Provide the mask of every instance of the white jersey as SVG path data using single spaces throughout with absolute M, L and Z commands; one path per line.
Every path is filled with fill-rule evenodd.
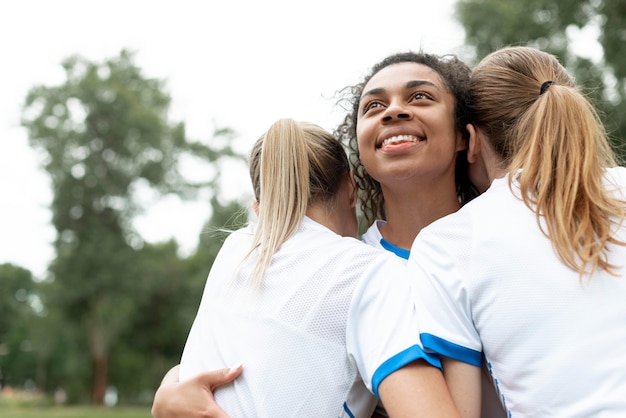
M 480 418 L 504 418 L 506 415 L 492 381 L 488 375 L 488 371 L 485 364 L 483 372 L 481 375 L 481 393 L 482 397 L 481 404 L 482 408 Z M 406 261 L 409 257 L 411 251 L 395 246 L 383 238 L 380 229 L 387 221 L 381 220 L 376 220 L 361 237 L 364 242 L 376 248 L 384 249 L 395 254 L 401 259 Z M 379 415 L 387 416 L 381 404 L 376 410 Z M 418 293 L 417 305 L 422 303 Z
M 371 246 L 391 252 L 395 254 L 399 257 L 404 260 L 408 259 L 410 251 L 396 246 L 392 244 L 383 238 L 380 232 L 380 228 L 387 222 L 383 220 L 376 220 L 361 237 L 362 241 Z
M 233 233 L 226 240 L 211 268 L 197 316 L 192 326 L 181 360 L 180 376 L 182 381 L 202 372 L 244 363 L 244 373 L 231 384 L 219 388 L 214 392 L 217 403 L 231 416 L 280 417 L 300 416 L 323 417 L 369 417 L 377 401 L 378 384 L 389 374 L 416 359 L 424 358 L 433 365 L 440 366 L 437 356 L 425 354 L 421 347 L 413 303 L 404 264 L 389 253 L 372 248 L 355 239 L 342 237 L 306 217 L 298 230 L 275 254 L 261 286 L 253 289 L 242 277 L 248 277 L 252 263 L 239 264 L 251 246 L 252 226 Z
M 479 367 L 483 354 L 510 417 L 626 417 L 626 246 L 610 246 L 610 261 L 620 266 L 619 278 L 600 271 L 581 280 L 578 273 L 564 266 L 556 254 L 550 242 L 539 229 L 535 214 L 512 193 L 506 178 L 494 181 L 488 191 L 455 213 L 437 221 L 420 232 L 412 247 L 408 265 L 410 279 L 424 303 L 418 307 L 423 347 Z M 626 168 L 608 169 L 607 178 L 613 178 L 612 190 L 626 199 Z M 613 236 L 626 242 L 626 225 L 622 225 Z

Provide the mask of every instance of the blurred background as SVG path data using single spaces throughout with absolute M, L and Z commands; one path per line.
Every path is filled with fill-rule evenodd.
M 246 166 L 247 153 L 256 139 L 276 120 L 284 117 L 312 121 L 332 131 L 346 113 L 337 103 L 340 89 L 359 82 L 372 65 L 391 53 L 419 49 L 436 54 L 456 54 L 471 66 L 491 51 L 506 45 L 532 45 L 557 55 L 597 105 L 622 159 L 626 156 L 626 2 L 622 0 L 537 0 L 522 2 L 499 0 L 464 0 L 367 2 L 357 0 L 298 2 L 284 0 L 213 2 L 194 0 L 92 0 L 23 0 L 0 3 L 0 42 L 3 66 L 0 78 L 0 394 L 0 413 L 6 418 L 17 409 L 42 408 L 66 417 L 70 408 L 82 408 L 79 416 L 94 417 L 92 410 L 117 416 L 147 417 L 154 392 L 165 372 L 177 363 L 199 303 L 206 276 L 225 235 L 218 229 L 237 227 L 246 221 L 252 197 Z

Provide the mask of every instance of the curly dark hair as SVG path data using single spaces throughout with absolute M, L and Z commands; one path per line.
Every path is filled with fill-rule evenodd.
M 409 51 L 391 55 L 374 65 L 369 72 L 360 83 L 346 87 L 339 91 L 339 99 L 338 104 L 348 112 L 341 124 L 335 129 L 334 133 L 347 147 L 350 152 L 350 158 L 355 174 L 356 182 L 359 189 L 360 208 L 368 224 L 377 219 L 386 219 L 385 203 L 380 183 L 371 177 L 361 163 L 356 133 L 358 110 L 361 96 L 364 88 L 371 78 L 381 70 L 393 64 L 409 62 L 425 65 L 438 73 L 446 86 L 455 98 L 455 122 L 457 131 L 461 132 L 465 141 L 470 137 L 465 127 L 470 121 L 469 101 L 470 101 L 469 87 L 471 70 L 468 66 L 454 55 L 439 56 L 422 52 L 415 52 Z M 466 150 L 458 153 L 456 161 L 455 172 L 456 191 L 461 204 L 465 204 L 478 195 L 478 191 L 469 180 Z

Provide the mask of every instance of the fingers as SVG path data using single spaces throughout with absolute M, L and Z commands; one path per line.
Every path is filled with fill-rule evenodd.
M 176 365 L 169 370 L 163 378 L 161 382 L 161 385 L 165 384 L 176 383 L 179 381 L 179 373 L 180 365 Z
M 216 388 L 232 381 L 240 375 L 242 374 L 243 368 L 241 364 L 228 368 L 208 372 L 203 373 L 193 378 L 197 380 L 209 390 L 212 391 Z
M 243 370 L 241 364 L 233 367 L 216 370 L 200 374 L 191 379 L 181 382 L 179 380 L 179 366 L 173 367 L 165 376 L 155 395 L 151 412 L 154 418 L 228 418 L 227 414 L 220 408 L 213 398 L 213 390 L 218 387 L 231 382 L 241 374 Z

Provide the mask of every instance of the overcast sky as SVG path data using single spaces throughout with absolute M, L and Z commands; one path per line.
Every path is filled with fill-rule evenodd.
M 191 0 L 18 0 L 0 2 L 0 52 L 2 59 L 0 88 L 0 263 L 10 262 L 31 270 L 38 277 L 42 277 L 53 256 L 51 245 L 54 237 L 49 208 L 51 197 L 47 175 L 39 167 L 39 158 L 29 146 L 25 130 L 19 124 L 21 107 L 28 90 L 36 84 L 55 85 L 63 82 L 62 59 L 75 54 L 99 61 L 116 56 L 124 48 L 136 51 L 136 62 L 146 77 L 164 79 L 172 99 L 170 120 L 186 122 L 188 135 L 195 139 L 209 139 L 215 126 L 229 127 L 238 132 L 237 148 L 247 151 L 257 137 L 277 119 L 285 117 L 311 121 L 331 130 L 342 117 L 341 110 L 334 107 L 334 93 L 346 85 L 357 82 L 370 66 L 389 54 L 400 51 L 421 49 L 438 54 L 455 53 L 466 59 L 463 30 L 453 18 L 453 0 L 423 1 L 316 0 L 307 2 L 292 0 L 197 1 Z M 183 204 L 174 198 L 164 198 L 135 224 L 143 237 L 152 242 L 176 238 L 185 252 L 195 248 L 200 230 L 207 217 L 209 202 L 199 201 Z M 232 190 L 250 194 L 247 181 Z

